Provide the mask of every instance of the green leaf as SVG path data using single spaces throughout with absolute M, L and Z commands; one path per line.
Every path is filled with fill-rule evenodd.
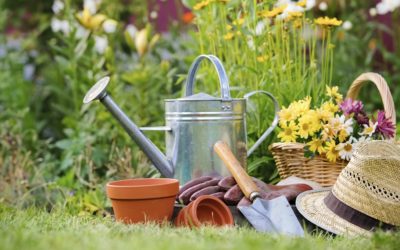
M 125 40 L 128 46 L 133 50 L 135 50 L 136 49 L 135 44 L 132 37 L 131 36 L 128 31 L 125 31 L 124 34 Z
M 60 149 L 65 149 L 63 150 L 67 149 L 73 144 L 71 140 L 67 139 L 62 139 L 64 140 L 57 141 L 55 144 L 56 147 Z
M 199 1 L 197 0 L 182 0 L 182 3 L 187 7 L 191 9 L 192 9 L 194 5 Z
M 247 171 L 250 173 L 256 172 L 259 167 L 263 165 L 263 164 L 268 162 L 272 160 L 272 158 L 267 156 L 262 156 L 264 157 L 258 158 L 250 163 L 247 167 Z

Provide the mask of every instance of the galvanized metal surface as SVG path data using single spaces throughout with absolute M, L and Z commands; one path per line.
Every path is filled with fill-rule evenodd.
M 217 175 L 228 176 L 229 172 L 223 163 L 213 150 L 213 146 L 217 141 L 222 140 L 226 142 L 230 147 L 233 153 L 245 169 L 247 165 L 247 143 L 246 120 L 246 103 L 248 98 L 260 92 L 256 91 L 250 93 L 244 98 L 231 98 L 228 78 L 222 64 L 218 58 L 212 55 L 201 55 L 194 62 L 189 70 L 186 88 L 185 97 L 178 99 L 171 99 L 165 100 L 165 104 L 166 114 L 165 113 L 166 126 L 172 128 L 172 132 L 166 132 L 166 142 L 167 156 L 172 162 L 175 167 L 175 178 L 179 178 L 181 185 L 192 179 L 206 175 Z M 213 65 L 218 75 L 221 92 L 221 98 L 212 97 L 204 93 L 194 94 L 193 92 L 196 73 L 201 61 L 207 58 Z M 275 109 L 275 118 L 273 123 L 270 127 L 251 149 L 250 153 L 254 151 L 276 126 L 278 121 L 277 112 L 279 106 L 274 97 L 267 92 L 262 92 L 274 101 Z
M 171 178 L 174 174 L 174 168 L 172 164 L 156 146 L 142 133 L 135 123 L 130 120 L 126 115 L 106 92 L 106 88 L 110 79 L 108 76 L 99 80 L 87 93 L 84 98 L 84 103 L 88 103 L 97 99 L 99 99 L 101 102 L 120 123 L 126 131 L 130 136 L 138 145 L 148 157 L 154 165 L 160 172 L 163 176 Z

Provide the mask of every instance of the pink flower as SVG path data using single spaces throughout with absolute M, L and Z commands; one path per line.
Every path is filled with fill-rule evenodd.
M 377 123 L 376 132 L 380 133 L 385 139 L 393 138 L 395 134 L 395 127 L 391 120 L 390 119 L 385 117 L 385 112 L 383 111 L 378 111 L 377 119 Z
M 340 108 L 344 113 L 347 116 L 353 113 L 356 115 L 361 112 L 362 112 L 363 106 L 362 102 L 360 101 L 354 101 L 350 98 L 346 98 L 340 105 Z

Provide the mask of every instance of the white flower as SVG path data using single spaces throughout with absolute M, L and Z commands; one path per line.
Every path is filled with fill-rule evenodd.
M 336 146 L 336 150 L 340 152 L 339 153 L 340 158 L 345 160 L 349 161 L 353 154 L 353 152 L 354 148 L 352 143 L 350 140 L 344 143 L 341 143 Z
M 354 141 L 358 143 L 363 142 L 371 141 L 371 137 L 361 136 L 362 137 L 358 138 L 358 140 Z
M 138 30 L 137 29 L 133 24 L 130 24 L 126 26 L 126 30 L 132 39 L 133 38 L 134 38 Z
M 278 7 L 288 4 L 293 3 L 291 0 L 278 0 L 275 5 L 277 7 Z
M 352 134 L 353 130 L 353 120 L 354 119 L 350 118 L 346 120 L 346 117 L 343 115 L 340 116 L 336 115 L 336 117 L 331 119 L 330 122 L 332 126 L 335 131 L 346 130 L 347 134 L 350 135 Z
M 97 7 L 100 5 L 101 1 L 102 0 L 84 0 L 84 7 L 86 10 L 87 8 L 90 13 L 90 14 L 94 15 L 97 11 Z
M 381 15 L 383 15 L 389 12 L 393 12 L 396 8 L 400 6 L 400 0 L 382 0 L 382 2 L 378 3 L 376 7 L 377 13 Z
M 377 12 L 379 15 L 383 15 L 388 13 L 389 11 L 389 6 L 383 2 L 381 2 L 377 4 L 376 7 Z
M 361 135 L 370 136 L 368 137 L 372 136 L 372 134 L 376 131 L 377 123 L 378 122 L 373 123 L 370 119 L 368 126 L 367 124 L 362 125 L 364 126 L 364 130 L 359 134 Z
M 156 19 L 158 17 L 158 13 L 155 11 L 151 11 L 150 16 L 151 19 Z
M 102 25 L 105 32 L 108 33 L 114 33 L 116 31 L 117 25 L 118 23 L 114 20 L 110 19 L 106 19 L 108 20 L 104 21 Z
M 91 32 L 89 31 L 82 26 L 78 24 L 76 30 L 75 34 L 75 38 L 80 39 L 84 37 L 87 32 Z
M 370 11 L 369 12 L 370 16 L 374 17 L 375 16 L 377 15 L 377 9 L 376 8 L 372 8 L 368 10 Z
M 94 36 L 95 42 L 95 50 L 100 54 L 104 54 L 105 51 L 108 45 L 108 42 L 107 37 L 103 36 Z
M 255 29 L 255 35 L 259 36 L 260 35 L 262 34 L 265 28 L 266 24 L 264 21 L 259 21 L 256 26 Z
M 304 9 L 301 7 L 292 2 L 288 3 L 286 8 L 284 9 L 283 13 L 277 16 L 277 20 L 278 19 L 282 20 L 287 18 L 288 17 L 290 12 L 304 12 Z
M 349 30 L 352 28 L 352 23 L 349 21 L 345 21 L 342 26 L 344 28 L 342 29 Z
M 65 5 L 64 4 L 61 0 L 56 0 L 53 2 L 52 9 L 55 14 L 58 14 L 63 10 Z
M 276 4 L 275 3 L 275 7 L 279 7 L 285 5 L 289 5 L 287 6 L 294 5 L 298 7 L 301 7 L 296 4 L 300 1 L 284 0 L 278 0 Z M 309 10 L 313 8 L 316 4 L 316 0 L 306 0 L 306 3 L 305 10 Z M 294 10 L 297 11 L 299 10 Z
M 349 135 L 353 133 L 353 118 L 351 118 L 347 119 L 343 124 L 343 127 Z M 342 115 L 344 118 L 345 120 L 345 117 L 346 116 Z
M 387 14 L 389 12 L 393 12 L 396 8 L 400 6 L 400 0 L 382 0 L 382 2 L 381 2 L 376 5 L 376 9 L 378 14 L 381 15 Z
M 70 27 L 68 21 L 66 20 L 61 20 L 54 17 L 53 17 L 51 21 L 51 27 L 53 32 L 60 32 L 60 31 L 65 34 L 63 35 L 68 35 L 70 31 Z
M 318 8 L 322 11 L 326 11 L 328 8 L 328 6 L 326 2 L 321 2 L 318 7 L 320 7 Z
M 254 41 L 252 36 L 247 36 L 247 44 L 250 49 L 254 51 L 255 49 Z
M 62 21 L 56 18 L 54 16 L 51 20 L 51 28 L 53 32 L 59 32 L 60 30 L 61 24 L 60 24 L 61 22 Z
M 316 1 L 314 0 L 307 0 L 306 3 L 305 9 L 308 10 L 312 9 L 316 4 Z

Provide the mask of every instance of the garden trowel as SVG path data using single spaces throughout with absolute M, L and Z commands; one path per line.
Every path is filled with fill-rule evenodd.
M 262 198 L 268 196 L 265 191 L 259 189 L 250 177 L 242 167 L 239 162 L 235 157 L 229 147 L 225 142 L 219 141 L 214 146 L 215 151 L 225 164 L 241 189 L 244 194 L 253 204 L 249 206 L 239 206 L 238 208 L 241 212 L 253 226 L 256 230 L 264 232 L 275 233 L 296 236 L 304 236 L 304 232 L 286 197 L 282 196 L 269 200 L 264 199 Z

